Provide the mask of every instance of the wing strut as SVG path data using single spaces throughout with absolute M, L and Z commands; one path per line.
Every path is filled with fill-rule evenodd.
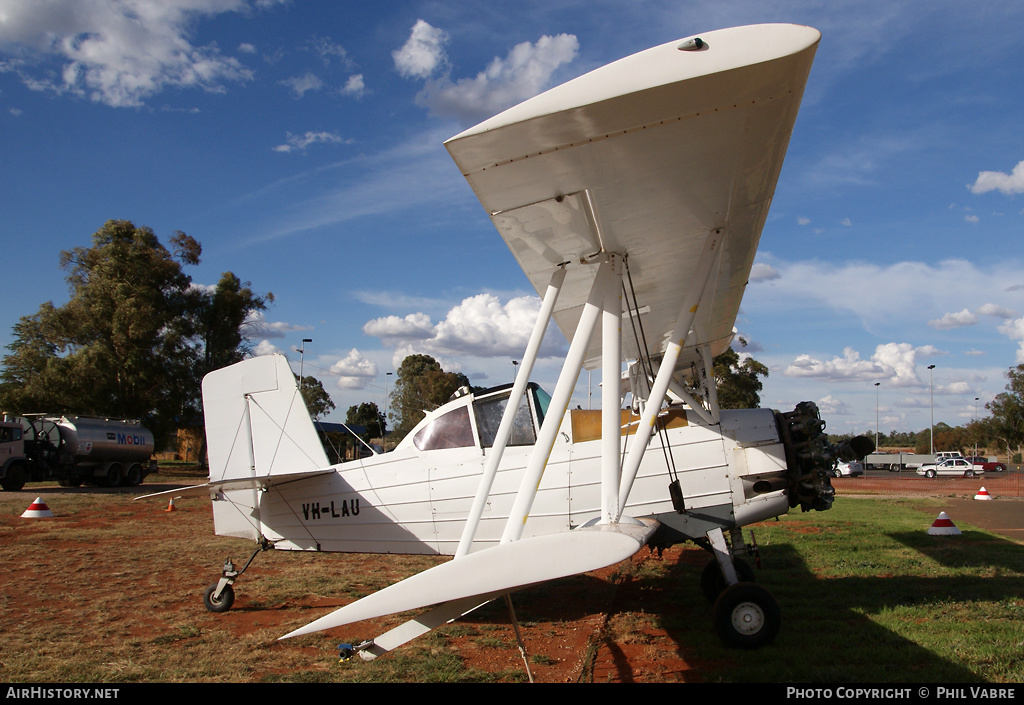
M 501 543 L 515 542 L 522 536 L 523 530 L 538 489 L 578 377 L 582 368 L 589 341 L 606 303 L 608 285 L 613 281 L 613 265 L 608 257 L 602 257 L 597 274 L 580 318 L 549 406 L 549 412 L 544 419 L 508 518 Z M 616 445 L 619 435 L 619 426 L 621 422 L 617 420 L 615 433 Z M 614 407 L 618 418 L 618 402 Z
M 601 407 L 602 411 L 601 523 L 615 523 L 620 516 L 618 490 L 620 480 L 620 443 L 622 421 L 620 411 L 621 407 L 622 339 L 622 258 L 611 253 L 608 257 L 608 272 L 603 281 L 600 277 L 594 283 L 603 286 L 605 291 L 604 308 L 602 312 L 602 385 Z
M 466 523 L 455 556 L 456 560 L 467 554 L 471 546 L 498 467 L 510 436 L 519 401 L 525 392 L 541 344 L 566 275 L 566 267 L 564 263 L 556 268 L 547 288 L 540 311 L 521 363 L 521 369 L 514 382 L 510 396 L 503 414 Z
M 653 430 L 662 401 L 665 397 L 679 357 L 711 274 L 718 259 L 724 234 L 723 229 L 716 229 L 710 233 L 701 255 L 693 278 L 682 302 L 678 316 L 670 334 L 672 336 L 664 354 L 647 402 L 644 406 L 631 446 L 624 463 L 619 493 L 619 512 L 625 505 Z

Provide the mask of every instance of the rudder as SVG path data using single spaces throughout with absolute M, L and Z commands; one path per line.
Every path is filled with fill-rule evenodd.
M 299 473 L 328 467 L 329 463 L 286 358 L 281 355 L 268 355 L 247 359 L 209 374 L 203 379 L 202 388 L 210 468 L 210 481 Z

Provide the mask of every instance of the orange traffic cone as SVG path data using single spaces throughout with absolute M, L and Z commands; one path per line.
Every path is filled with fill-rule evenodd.
M 26 511 L 20 516 L 24 518 L 51 518 L 55 516 L 43 500 L 38 496 L 30 505 Z
M 985 487 L 981 487 L 979 491 L 974 497 L 975 500 L 992 500 L 993 498 L 988 492 Z
M 945 512 L 941 512 L 928 530 L 928 534 L 933 535 L 961 535 L 961 531 L 956 526 Z
M 174 505 L 174 497 L 170 498 L 168 507 L 163 511 L 167 512 L 171 512 L 176 511 L 176 509 Z

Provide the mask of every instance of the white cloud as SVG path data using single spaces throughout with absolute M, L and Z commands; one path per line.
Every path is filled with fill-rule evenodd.
M 772 281 L 780 277 L 779 272 L 770 265 L 763 263 L 756 263 L 752 266 L 749 278 L 750 282 Z
M 938 329 L 951 329 L 976 324 L 978 320 L 977 316 L 965 308 L 961 311 L 956 313 L 947 313 L 939 319 L 929 321 L 929 325 Z
M 436 326 L 434 342 L 440 349 L 458 353 L 486 356 L 504 355 L 509 356 L 520 355 L 526 347 L 540 309 L 540 299 L 532 296 L 514 298 L 502 305 L 496 296 L 489 294 L 481 294 L 467 299 L 447 313 L 447 318 Z
M 950 259 L 934 264 L 907 261 L 883 264 L 856 261 L 838 265 L 814 261 L 784 262 L 765 253 L 758 257 L 780 275 L 767 284 L 761 279 L 751 279 L 752 286 L 743 302 L 744 313 L 753 319 L 775 315 L 784 310 L 792 312 L 816 310 L 836 315 L 855 317 L 868 330 L 890 329 L 895 320 L 904 326 L 931 321 L 941 321 L 952 312 L 967 310 L 976 314 L 1002 317 L 1017 315 L 1003 301 L 1010 304 L 1019 298 L 1014 291 L 998 292 L 993 302 L 993 281 L 1014 281 L 1020 270 L 1020 261 L 1008 259 L 984 269 L 964 260 Z
M 52 0 L 48 2 L 4 3 L 4 19 L 0 24 L 0 42 L 21 47 L 31 58 L 18 63 L 18 74 L 29 88 L 83 96 L 116 107 L 141 106 L 146 99 L 168 87 L 196 87 L 215 92 L 224 91 L 224 83 L 249 81 L 253 73 L 235 58 L 223 55 L 215 45 L 197 46 L 191 42 L 196 20 L 202 16 L 242 10 L 247 6 L 242 0 L 138 0 L 128 3 L 117 0 Z M 52 70 L 53 62 L 61 66 L 57 72 Z
M 556 69 L 575 59 L 580 45 L 574 35 L 560 34 L 555 36 L 543 36 L 535 43 L 523 42 L 515 46 L 505 58 L 494 57 L 488 67 L 472 78 L 464 78 L 453 81 L 447 76 L 429 80 L 424 89 L 417 97 L 417 102 L 431 110 L 433 114 L 454 117 L 464 122 L 474 122 L 487 118 L 540 93 L 547 88 Z
M 273 150 L 278 152 L 287 153 L 298 150 L 305 150 L 308 146 L 319 143 L 334 144 L 350 143 L 352 140 L 345 140 L 335 133 L 327 132 L 307 132 L 302 135 L 294 135 L 291 133 L 287 133 L 287 142 L 274 147 Z
M 320 57 L 324 65 L 329 66 L 335 60 L 339 60 L 342 65 L 346 66 L 350 64 L 347 54 L 347 50 L 341 45 L 333 42 L 329 37 L 316 37 L 309 42 L 310 49 Z
M 939 319 L 929 321 L 929 325 L 937 329 L 950 329 L 977 324 L 979 314 L 1005 319 L 1011 319 L 1017 316 L 1016 311 L 991 303 L 986 303 L 972 313 L 967 308 L 955 313 L 947 313 Z
M 368 359 L 357 349 L 353 348 L 345 357 L 332 364 L 330 368 L 330 373 L 338 376 L 336 386 L 340 389 L 364 389 L 378 374 L 378 368 L 376 363 Z
M 307 92 L 321 90 L 324 84 L 322 80 L 311 72 L 307 72 L 303 75 L 280 81 L 281 84 L 289 87 L 296 98 L 302 98 Z
M 408 78 L 426 78 L 433 74 L 438 67 L 446 62 L 444 45 L 449 38 L 445 32 L 420 19 L 414 24 L 409 38 L 403 46 L 392 53 L 395 66 L 401 75 Z
M 835 357 L 830 360 L 819 360 L 807 354 L 800 355 L 784 370 L 783 375 L 789 377 L 825 379 L 835 381 L 876 381 L 885 380 L 889 387 L 918 386 L 922 384 L 916 373 L 917 358 L 934 356 L 937 352 L 930 346 L 915 348 L 907 343 L 890 343 L 877 346 L 870 360 L 862 360 L 859 353 L 851 347 L 845 347 L 842 357 Z
M 515 297 L 503 304 L 497 296 L 487 293 L 467 298 L 447 312 L 445 319 L 434 325 L 427 314 L 417 313 L 404 317 L 390 316 L 369 321 L 363 328 L 364 333 L 382 338 L 387 344 L 435 356 L 468 356 L 484 358 L 520 356 L 525 349 L 540 309 L 540 299 L 534 296 Z M 558 355 L 563 353 L 563 337 L 554 332 L 546 336 L 540 356 Z
M 421 313 L 415 313 L 402 318 L 393 315 L 372 320 L 366 323 L 362 329 L 365 334 L 388 340 L 426 339 L 433 336 L 433 323 L 428 315 Z
M 852 413 L 848 404 L 837 399 L 830 395 L 819 400 L 817 403 L 819 410 L 824 416 L 845 415 L 849 415 Z
M 981 194 L 996 190 L 1008 195 L 1024 193 L 1024 161 L 1020 161 L 1009 174 L 993 171 L 984 171 L 980 172 L 974 184 L 967 186 L 972 193 Z
M 999 332 L 1004 333 L 1011 341 L 1020 341 L 1019 347 L 1016 353 L 1016 363 L 1020 364 L 1024 363 L 1024 316 L 1005 323 L 999 327 Z
M 274 354 L 281 354 L 282 350 L 278 347 L 274 345 L 267 340 L 263 340 L 253 349 L 253 356 L 262 356 Z
M 273 339 L 282 339 L 295 332 L 311 330 L 311 327 L 291 324 L 284 322 L 273 322 L 267 321 L 263 312 L 255 312 L 243 324 L 243 331 L 248 339 L 264 338 Z
M 523 42 L 515 46 L 504 58 L 494 57 L 485 69 L 473 77 L 454 80 L 446 73 L 449 66 L 445 50 L 449 38 L 445 32 L 422 20 L 417 20 L 405 45 L 392 53 L 396 69 L 403 77 L 427 80 L 416 101 L 437 115 L 450 116 L 469 122 L 486 118 L 539 93 L 548 87 L 553 73 L 559 67 L 575 59 L 580 45 L 574 35 L 541 36 L 536 43 Z
M 992 303 L 986 303 L 977 309 L 976 313 L 980 315 L 986 315 L 1006 319 L 1012 319 L 1018 315 L 1016 311 L 1002 307 Z
M 356 97 L 360 97 L 365 94 L 366 90 L 363 74 L 356 74 L 349 77 L 345 85 L 341 90 L 342 94 Z

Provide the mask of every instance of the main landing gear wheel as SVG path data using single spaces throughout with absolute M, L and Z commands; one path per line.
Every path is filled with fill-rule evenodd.
M 781 613 L 775 598 L 764 587 L 751 583 L 737 583 L 726 588 L 715 603 L 713 610 L 713 619 L 716 630 L 723 642 L 730 646 L 747 649 L 756 649 L 771 643 L 777 634 L 781 624 Z
M 717 561 L 713 559 L 705 566 L 700 579 L 701 590 L 708 602 L 713 604 L 728 586 L 727 582 Z M 755 582 L 755 573 L 752 567 L 744 561 L 736 558 L 733 564 L 740 582 Z
M 219 585 L 215 583 L 207 588 L 204 593 L 203 599 L 204 605 L 208 611 L 216 613 L 222 613 L 228 611 L 232 606 L 234 599 L 234 593 L 231 585 L 226 585 L 222 591 L 219 598 L 213 597 Z

